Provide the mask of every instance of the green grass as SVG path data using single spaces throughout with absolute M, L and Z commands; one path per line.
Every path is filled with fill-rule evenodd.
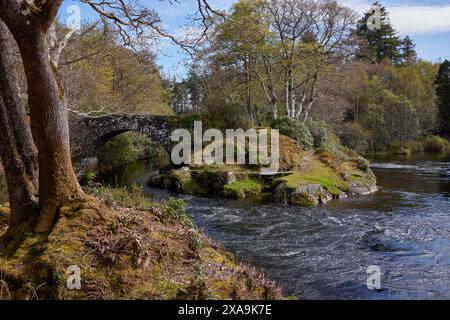
M 247 180 L 236 181 L 230 184 L 224 186 L 224 195 L 229 198 L 245 198 L 261 194 L 263 186 L 259 181 L 252 179 L 245 179 Z
M 113 188 L 102 186 L 93 187 L 89 187 L 87 191 L 91 194 L 104 200 L 108 206 L 119 206 L 137 209 L 140 210 L 147 210 L 151 209 L 155 207 L 155 203 L 148 198 L 145 194 L 142 187 L 135 185 L 129 187 L 121 187 Z
M 287 187 L 294 189 L 304 185 L 311 184 L 319 184 L 325 189 L 329 192 L 334 195 L 339 195 L 343 191 L 348 190 L 349 186 L 347 182 L 346 182 L 335 172 L 330 168 L 324 165 L 318 164 L 310 171 L 306 174 L 296 173 L 279 179 L 286 184 Z

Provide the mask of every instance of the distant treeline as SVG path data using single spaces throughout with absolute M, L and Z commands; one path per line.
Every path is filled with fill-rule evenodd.
M 287 117 L 303 125 L 310 121 L 322 121 L 331 126 L 345 144 L 364 153 L 390 149 L 399 149 L 414 141 L 421 141 L 432 135 L 449 136 L 450 115 L 449 83 L 450 66 L 448 60 L 440 64 L 425 61 L 418 57 L 413 40 L 409 37 L 400 37 L 390 23 L 388 10 L 379 3 L 374 3 L 381 11 L 381 28 L 372 31 L 367 28 L 368 13 L 360 17 L 350 9 L 331 0 L 309 1 L 285 0 L 241 0 L 235 4 L 223 19 L 218 20 L 192 65 L 186 81 L 170 81 L 170 102 L 176 113 L 199 112 L 205 115 L 212 123 L 221 128 L 270 125 L 277 119 Z M 413 149 L 424 149 L 416 144 Z

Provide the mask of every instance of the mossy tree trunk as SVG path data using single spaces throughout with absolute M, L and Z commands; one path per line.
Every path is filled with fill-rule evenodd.
M 24 104 L 20 96 L 19 87 L 19 83 L 15 67 L 11 48 L 12 44 L 9 36 L 9 32 L 5 24 L 0 19 L 0 133 L 0 150 L 1 158 L 5 172 L 9 197 L 11 208 L 11 215 L 10 226 L 13 227 L 17 226 L 32 216 L 36 214 L 38 170 L 37 155 L 37 151 L 34 144 Z
M 84 197 L 84 193 L 80 187 L 72 166 L 69 142 L 68 118 L 64 102 L 64 96 L 57 79 L 57 72 L 50 60 L 50 54 L 46 36 L 48 30 L 53 21 L 62 2 L 61 0 L 50 0 L 31 3 L 23 1 L 7 0 L 0 0 L 0 17 L 6 24 L 15 38 L 21 53 L 28 86 L 28 93 L 32 133 L 38 149 L 39 175 L 39 215 L 36 226 L 36 232 L 45 232 L 51 230 L 58 217 L 59 209 L 77 199 Z

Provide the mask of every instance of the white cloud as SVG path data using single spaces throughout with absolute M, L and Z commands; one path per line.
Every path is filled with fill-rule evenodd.
M 450 32 L 450 5 L 444 6 L 402 6 L 389 8 L 391 15 L 391 21 L 392 23 L 400 33 L 413 35 L 418 34 L 428 34 L 444 32 Z
M 394 6 L 385 5 L 390 15 L 390 20 L 395 29 L 399 31 L 402 34 L 414 35 L 423 34 L 431 34 L 445 32 L 450 32 L 450 5 L 392 5 Z M 357 0 L 343 0 L 340 2 L 352 8 L 359 13 L 363 13 L 368 8 L 373 1 Z

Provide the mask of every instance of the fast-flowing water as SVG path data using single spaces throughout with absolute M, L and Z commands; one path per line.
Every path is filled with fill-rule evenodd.
M 195 217 L 196 222 L 213 238 L 219 240 L 240 259 L 263 269 L 272 279 L 276 280 L 285 288 L 285 292 L 303 299 L 450 299 L 450 163 L 448 158 L 423 157 L 415 160 L 389 159 L 373 161 L 372 167 L 378 179 L 379 191 L 371 195 L 354 197 L 311 208 L 303 208 L 219 199 L 187 197 L 188 209 Z M 378 266 L 382 273 L 380 290 L 369 290 L 365 282 L 370 275 L 366 273 L 368 266 Z M 127 169 L 127 181 L 145 182 L 141 169 Z M 146 188 L 146 192 L 156 192 L 152 190 Z

